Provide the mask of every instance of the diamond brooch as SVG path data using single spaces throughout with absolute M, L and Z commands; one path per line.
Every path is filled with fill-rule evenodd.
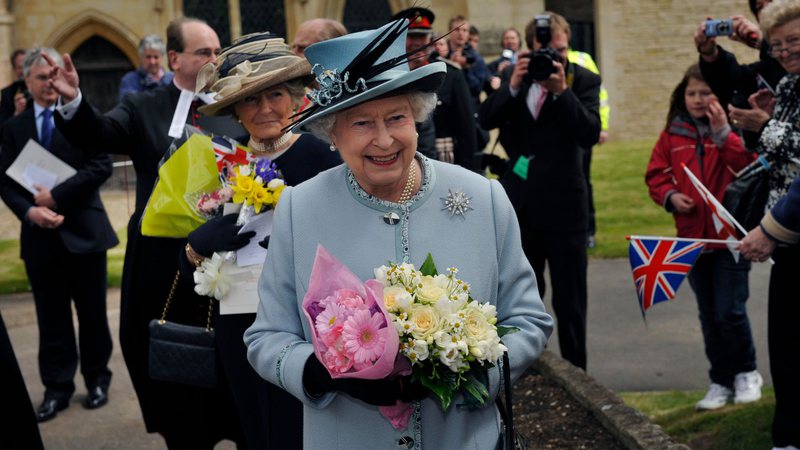
M 464 192 L 458 190 L 454 191 L 452 189 L 448 189 L 448 193 L 447 197 L 440 197 L 444 204 L 443 210 L 447 210 L 452 216 L 461 215 L 463 218 L 466 212 L 473 209 L 470 205 L 471 201 L 471 197 L 467 196 Z

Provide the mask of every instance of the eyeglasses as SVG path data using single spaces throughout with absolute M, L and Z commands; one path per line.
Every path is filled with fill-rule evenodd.
M 787 40 L 782 47 L 780 43 L 770 44 L 770 48 L 769 53 L 771 57 L 776 58 L 780 57 L 784 51 L 788 54 L 792 54 L 796 52 L 800 51 L 800 37 L 794 37 L 787 39 Z
M 222 53 L 222 49 L 220 48 L 213 49 L 209 48 L 202 48 L 190 52 L 186 51 L 179 52 L 179 53 L 190 54 L 198 57 L 205 58 L 209 58 L 213 55 L 214 56 L 218 56 Z

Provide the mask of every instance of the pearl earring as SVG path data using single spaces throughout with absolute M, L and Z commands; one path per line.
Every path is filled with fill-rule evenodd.
M 336 148 L 334 144 L 330 144 L 329 149 L 331 152 L 335 152 L 336 150 Z
M 419 133 L 417 133 L 419 132 L 415 133 L 415 135 L 418 139 L 419 136 Z

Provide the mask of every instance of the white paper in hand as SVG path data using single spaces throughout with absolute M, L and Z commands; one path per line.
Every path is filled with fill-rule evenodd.
M 247 245 L 236 252 L 237 267 L 244 267 L 259 264 L 263 264 L 267 253 L 267 250 L 257 244 L 266 237 L 271 234 L 273 226 L 273 218 L 274 210 L 270 210 L 263 213 L 253 216 L 248 223 L 241 228 L 239 234 L 250 231 L 256 231 L 256 236 L 251 239 Z
M 33 194 L 38 192 L 32 187 L 35 182 L 51 189 L 74 175 L 77 171 L 72 167 L 61 160 L 32 139 L 29 139 L 25 146 L 6 172 L 9 177 Z M 55 181 L 51 180 L 55 175 Z

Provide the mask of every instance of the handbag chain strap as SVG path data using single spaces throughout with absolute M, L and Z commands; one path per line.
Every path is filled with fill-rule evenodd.
M 163 325 L 166 321 L 166 316 L 169 308 L 173 299 L 175 291 L 177 287 L 180 277 L 180 270 L 178 270 L 175 276 L 170 289 L 159 323 Z M 209 297 L 209 303 L 207 316 L 206 331 L 211 331 L 212 329 L 211 325 L 213 316 L 213 298 Z

